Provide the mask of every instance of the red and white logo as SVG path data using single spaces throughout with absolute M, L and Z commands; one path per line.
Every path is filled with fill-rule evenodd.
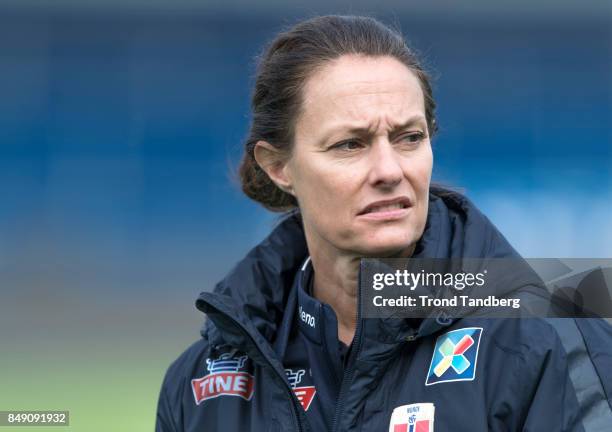
M 417 403 L 415 404 L 405 405 L 394 408 L 391 418 L 389 428 L 389 432 L 434 432 L 434 422 L 435 408 L 433 403 Z
M 213 360 L 207 359 L 206 361 L 209 374 L 201 378 L 191 380 L 192 388 L 196 404 L 198 405 L 205 400 L 225 395 L 230 396 L 238 396 L 248 401 L 252 397 L 254 390 L 254 377 L 249 373 L 239 371 L 243 368 L 248 357 L 244 356 L 234 358 L 231 353 L 225 353 Z
M 305 369 L 300 369 L 294 372 L 292 369 L 285 369 L 289 382 L 298 400 L 306 412 L 308 410 L 313 400 L 316 393 L 316 388 L 313 386 L 304 386 L 298 387 L 298 385 L 301 381 L 303 376 L 305 373 Z

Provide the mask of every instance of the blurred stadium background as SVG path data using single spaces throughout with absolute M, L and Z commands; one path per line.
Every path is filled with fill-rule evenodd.
M 257 52 L 277 31 L 301 18 L 324 13 L 365 13 L 399 26 L 434 74 L 441 129 L 435 143 L 435 180 L 463 188 L 525 257 L 612 257 L 612 2 L 559 0 L 531 1 L 346 2 L 310 1 L 306 7 L 282 1 L 109 0 L 73 1 L 3 0 L 0 4 L 0 318 L 0 410 L 70 409 L 72 431 L 152 431 L 159 386 L 167 365 L 197 337 L 202 317 L 192 304 L 199 291 L 211 289 L 242 255 L 266 235 L 276 218 L 242 196 L 232 176 L 248 124 L 249 92 Z

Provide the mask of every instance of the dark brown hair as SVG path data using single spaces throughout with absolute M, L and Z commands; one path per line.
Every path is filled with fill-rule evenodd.
M 400 33 L 389 28 L 373 18 L 357 16 L 320 16 L 299 23 L 288 30 L 277 35 L 265 50 L 259 61 L 251 103 L 252 120 L 245 146 L 245 152 L 239 168 L 242 189 L 246 195 L 273 211 L 284 211 L 298 206 L 295 197 L 279 189 L 257 163 L 254 157 L 254 147 L 259 140 L 266 141 L 289 156 L 293 145 L 295 123 L 299 115 L 302 102 L 302 91 L 307 80 L 315 71 L 326 63 L 345 55 L 354 54 L 374 57 L 391 56 L 406 65 L 418 79 L 424 95 L 425 112 L 429 135 L 433 136 L 437 129 L 435 117 L 435 105 L 429 78 L 413 52 L 407 45 Z

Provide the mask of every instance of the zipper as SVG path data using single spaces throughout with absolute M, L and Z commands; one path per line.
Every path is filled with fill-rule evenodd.
M 281 381 L 282 385 L 289 393 L 290 397 L 293 415 L 299 432 L 303 432 L 304 429 L 300 420 L 299 410 L 302 406 L 298 406 L 299 402 L 292 388 L 287 384 L 283 375 L 268 361 L 268 365 L 273 369 L 277 378 Z M 252 335 L 251 334 L 248 329 L 230 315 L 223 311 L 208 300 L 200 299 L 217 312 L 223 315 L 231 321 L 252 343 L 256 348 L 258 352 L 263 358 L 267 360 L 267 358 Z
M 361 348 L 361 330 L 362 326 L 361 311 L 361 300 L 362 296 L 361 287 L 361 269 L 360 267 L 359 280 L 356 319 L 357 325 L 350 351 L 349 357 L 347 363 L 347 367 L 344 371 L 337 405 L 332 425 L 332 432 L 337 432 L 339 420 L 344 409 L 346 394 L 350 388 L 354 372 L 353 364 L 358 355 Z

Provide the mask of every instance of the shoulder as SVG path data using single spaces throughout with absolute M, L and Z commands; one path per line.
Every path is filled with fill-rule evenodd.
M 210 320 L 206 320 L 201 331 L 201 338 L 193 343 L 188 347 L 171 363 L 166 372 L 163 380 L 161 393 L 172 405 L 179 404 L 183 396 L 188 389 L 191 379 L 199 373 L 204 367 L 214 345 L 218 345 L 223 343 L 215 326 Z
M 464 318 L 456 328 L 472 328 L 480 330 L 479 336 L 482 354 L 487 360 L 487 364 L 497 370 L 498 368 L 514 370 L 517 375 L 528 381 L 537 380 L 543 370 L 551 361 L 556 362 L 560 365 L 567 363 L 567 353 L 557 329 L 544 318 Z
M 206 339 L 200 339 L 192 344 L 171 363 L 166 372 L 162 383 L 161 396 L 165 398 L 171 407 L 176 407 L 180 405 L 183 397 L 187 390 L 190 383 L 191 378 L 196 375 L 202 364 L 205 364 L 210 352 L 210 345 Z
M 165 374 L 161 388 L 158 401 L 156 421 L 156 431 L 161 432 L 182 430 L 183 420 L 183 411 L 182 407 L 185 393 L 187 394 L 190 384 L 190 378 L 199 365 L 206 357 L 209 351 L 209 345 L 206 339 L 200 339 L 191 345 L 170 365 Z
M 456 191 L 446 189 L 433 185 L 430 190 L 427 224 L 420 242 L 420 249 L 424 249 L 423 256 L 441 257 L 503 257 L 518 256 L 516 251 L 494 225 L 477 207 L 473 202 L 464 195 Z
M 204 339 L 200 339 L 192 344 L 173 361 L 168 368 L 166 373 L 165 380 L 169 384 L 190 377 L 197 368 L 198 365 L 205 361 L 210 351 L 210 347 L 208 341 Z
M 493 340 L 495 345 L 507 352 L 513 352 L 520 356 L 525 360 L 532 359 L 535 357 L 542 358 L 546 357 L 551 352 L 557 352 L 561 357 L 565 355 L 558 330 L 548 319 L 540 318 L 509 318 L 507 319 L 494 319 L 495 324 L 489 327 L 491 334 L 489 335 Z

